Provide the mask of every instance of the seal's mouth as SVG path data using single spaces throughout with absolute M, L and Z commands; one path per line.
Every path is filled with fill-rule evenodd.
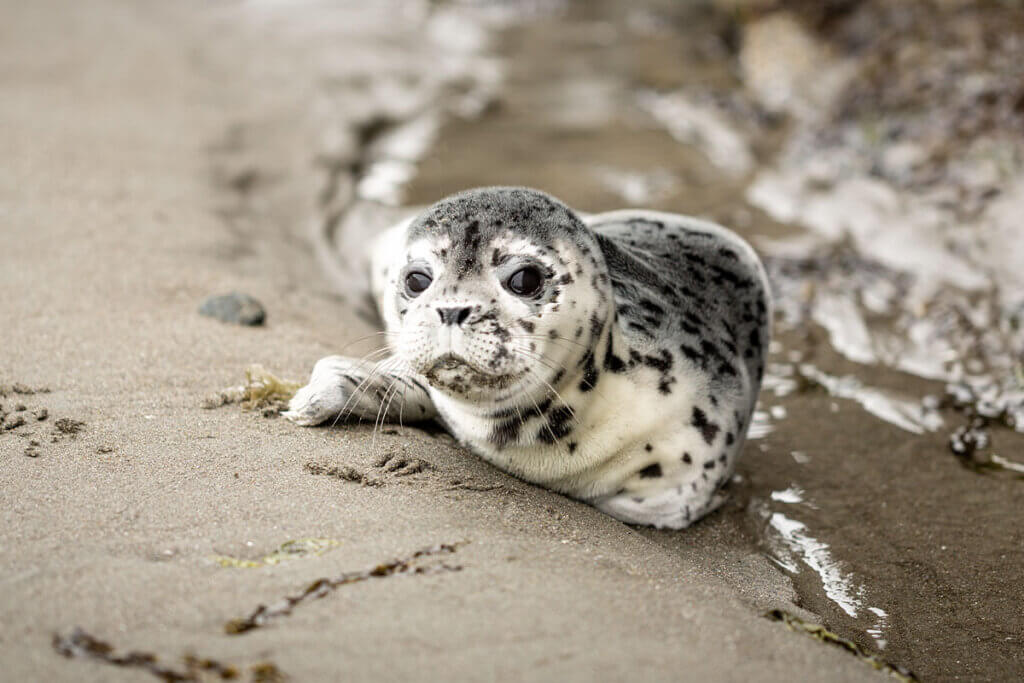
M 467 359 L 454 353 L 446 353 L 435 360 L 423 374 L 430 384 L 455 390 L 464 394 L 468 389 L 485 387 L 498 389 L 507 387 L 518 381 L 520 375 L 510 374 L 495 374 L 479 367 Z
M 481 374 L 484 374 L 467 360 L 455 353 L 446 353 L 435 360 L 426 373 L 442 370 L 456 370 L 462 368 L 468 368 Z

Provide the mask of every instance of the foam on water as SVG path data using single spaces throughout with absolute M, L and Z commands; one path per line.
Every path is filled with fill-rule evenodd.
M 779 513 L 772 513 L 769 522 L 770 527 L 779 534 L 785 546 L 808 567 L 818 574 L 825 594 L 852 618 L 857 618 L 859 611 L 862 607 L 861 596 L 864 590 L 853 582 L 852 577 L 843 573 L 839 564 L 832 556 L 829 545 L 816 539 L 809 535 L 806 525 Z

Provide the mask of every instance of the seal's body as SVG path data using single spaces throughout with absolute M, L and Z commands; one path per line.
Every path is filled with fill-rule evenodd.
M 392 357 L 369 368 L 361 361 L 334 356 L 318 362 L 309 384 L 297 393 L 286 416 L 301 424 L 317 424 L 347 412 L 388 421 L 437 418 L 472 451 L 511 474 L 586 501 L 625 522 L 682 529 L 718 505 L 717 490 L 728 480 L 743 442 L 758 394 L 770 332 L 770 299 L 766 275 L 754 251 L 738 236 L 717 225 L 677 215 L 642 211 L 619 211 L 582 218 L 550 195 L 522 188 L 484 188 L 449 197 L 384 235 L 374 248 L 373 293 L 389 333 Z

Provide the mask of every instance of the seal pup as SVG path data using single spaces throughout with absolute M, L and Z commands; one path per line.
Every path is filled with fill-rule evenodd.
M 343 415 L 388 422 L 437 419 L 470 450 L 508 473 L 586 502 L 624 522 L 679 530 L 702 517 L 725 500 L 717 491 L 728 481 L 743 445 L 760 386 L 771 328 L 770 291 L 764 269 L 752 248 L 737 235 L 716 224 L 674 214 L 629 210 L 583 216 L 544 192 L 525 188 L 499 187 L 470 190 L 444 199 L 382 235 L 372 251 L 372 292 L 386 326 L 391 357 L 376 363 L 334 355 L 317 362 L 309 382 L 292 399 L 285 416 L 301 425 L 316 425 Z

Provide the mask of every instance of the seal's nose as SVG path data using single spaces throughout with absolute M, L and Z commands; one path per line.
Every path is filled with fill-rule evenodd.
M 471 307 L 438 307 L 437 310 L 443 325 L 461 326 L 467 320 L 471 313 Z

